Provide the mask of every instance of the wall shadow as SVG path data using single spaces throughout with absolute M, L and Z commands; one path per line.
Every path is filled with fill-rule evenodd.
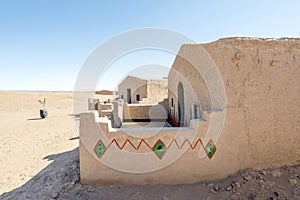
M 47 156 L 43 158 L 52 162 L 32 178 L 28 182 L 21 186 L 9 192 L 3 193 L 0 197 L 0 199 L 45 199 L 58 198 L 60 193 L 65 190 L 69 187 L 79 183 L 79 152 L 78 147 L 72 150 L 57 154 L 52 154 Z

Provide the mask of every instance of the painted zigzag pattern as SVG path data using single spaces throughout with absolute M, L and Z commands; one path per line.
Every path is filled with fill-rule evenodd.
M 176 139 L 172 139 L 168 145 L 164 145 L 166 144 L 160 139 L 157 140 L 153 147 L 151 147 L 149 143 L 146 140 L 142 139 L 140 141 L 137 145 L 134 145 L 134 144 L 131 140 L 127 139 L 123 142 L 123 144 L 115 139 L 114 139 L 108 144 L 107 148 L 101 140 L 98 141 L 94 149 L 95 152 L 99 158 L 104 154 L 107 149 L 114 145 L 120 149 L 120 151 L 124 149 L 126 145 L 130 145 L 134 150 L 138 151 L 143 143 L 146 146 L 151 150 L 157 155 L 160 160 L 169 148 L 173 145 L 174 145 L 179 149 L 181 150 L 184 146 L 186 144 L 193 150 L 199 145 L 201 145 L 204 149 L 209 159 L 211 159 L 215 153 L 216 151 L 216 147 L 213 141 L 211 139 L 204 147 L 202 140 L 200 139 L 196 140 L 194 144 L 187 139 L 184 140 L 181 145 L 178 143 Z

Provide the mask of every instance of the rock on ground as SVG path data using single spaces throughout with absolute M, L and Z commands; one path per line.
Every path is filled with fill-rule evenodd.
M 266 169 L 258 171 L 254 170 L 244 170 L 232 176 L 222 180 L 208 182 L 204 182 L 192 184 L 172 185 L 138 186 L 106 185 L 81 185 L 79 178 L 79 168 L 78 147 L 74 150 L 60 154 L 48 156 L 47 159 L 54 161 L 51 164 L 34 177 L 24 185 L 7 193 L 1 194 L 0 199 L 86 199 L 157 199 L 161 200 L 172 199 L 251 199 L 300 199 L 300 175 L 300 165 L 296 166 L 287 166 L 276 169 Z

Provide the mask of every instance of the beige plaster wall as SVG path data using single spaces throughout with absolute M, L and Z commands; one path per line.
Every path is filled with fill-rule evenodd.
M 299 120 L 300 114 L 300 39 L 294 39 L 268 40 L 239 38 L 230 38 L 203 45 L 218 67 L 222 76 L 226 89 L 227 100 L 226 107 L 227 111 L 225 128 L 232 124 L 239 125 L 239 129 L 235 128 L 231 129 L 231 134 L 236 135 L 242 133 L 247 135 L 248 139 L 248 148 L 251 153 L 252 167 L 256 168 L 273 167 L 277 167 L 288 164 L 300 164 L 300 124 Z M 186 48 L 192 49 L 192 45 L 187 45 Z M 233 141 L 228 141 L 228 144 L 234 144 Z
M 195 103 L 199 104 L 202 110 L 208 110 L 221 109 L 220 113 L 208 113 L 207 121 L 192 120 L 189 127 L 176 129 L 140 129 L 133 131 L 125 130 L 108 133 L 107 124 L 98 124 L 97 119 L 97 113 L 85 113 L 81 115 L 80 124 L 80 161 L 81 183 L 157 184 L 191 183 L 203 180 L 210 180 L 225 177 L 247 167 L 257 169 L 290 165 L 300 164 L 300 125 L 299 121 L 300 115 L 300 40 L 291 39 L 277 40 L 269 40 L 238 38 L 230 38 L 203 45 L 183 45 L 179 54 L 188 57 L 194 61 L 199 69 L 209 63 L 202 62 L 203 51 L 202 46 L 208 52 L 220 72 L 226 92 L 226 103 L 222 104 L 216 93 L 212 101 L 206 96 L 208 92 L 199 76 L 194 76 L 194 72 L 180 58 L 176 58 L 172 69 L 176 70 L 186 69 L 181 73 L 176 73 L 178 80 L 186 80 L 187 84 L 183 83 L 186 92 L 185 97 L 186 108 Z M 191 139 L 192 143 L 198 138 L 202 139 L 204 147 L 210 138 L 205 136 L 211 135 L 209 127 L 212 121 L 211 117 L 221 122 L 220 116 L 226 111 L 225 122 L 220 137 L 212 139 L 216 142 L 217 151 L 211 160 L 202 156 L 203 148 L 194 149 L 188 148 L 186 152 L 171 164 L 158 170 L 144 173 L 123 172 L 103 163 L 111 162 L 129 170 L 137 168 L 147 169 L 150 165 L 161 166 L 170 160 L 176 152 L 176 147 L 166 153 L 162 160 L 150 154 L 145 161 L 143 157 L 135 158 L 127 157 L 123 150 L 116 148 L 112 152 L 108 151 L 100 158 L 92 152 L 99 138 L 107 145 L 115 138 L 121 142 L 130 139 L 137 145 L 141 139 L 134 135 L 142 137 L 152 146 L 159 138 L 168 143 L 175 137 L 181 142 L 195 133 L 195 139 Z M 150 150 L 144 146 L 138 152 L 127 145 L 126 150 L 138 153 L 144 153 Z M 171 94 L 175 99 L 177 90 L 170 85 Z M 169 80 L 174 84 L 178 83 L 170 75 Z
M 222 134 L 222 138 L 228 129 L 235 138 L 228 140 L 228 145 L 233 145 L 240 142 L 237 135 L 243 135 L 247 136 L 244 140 L 248 141 L 249 152 L 251 152 L 252 167 L 258 168 L 265 167 L 276 167 L 288 164 L 299 164 L 300 145 L 295 141 L 300 141 L 299 127 L 300 107 L 300 89 L 299 85 L 300 81 L 300 39 L 283 39 L 279 40 L 265 39 L 237 38 L 229 38 L 206 44 L 200 45 L 183 45 L 175 60 L 169 75 L 169 98 L 177 99 L 177 86 L 179 82 L 183 82 L 185 89 L 185 96 L 190 97 L 196 96 L 196 102 L 194 98 L 186 98 L 185 107 L 188 108 L 199 100 L 201 111 L 216 109 L 226 110 L 226 120 Z M 201 59 L 203 56 L 202 47 L 205 49 L 212 59 L 220 72 L 226 92 L 226 106 L 216 103 L 212 105 L 208 98 L 209 94 L 207 88 L 204 84 L 203 76 L 194 76 L 208 63 L 203 63 Z M 189 119 L 189 112 L 186 108 L 185 116 Z M 193 67 L 189 62 L 196 63 Z

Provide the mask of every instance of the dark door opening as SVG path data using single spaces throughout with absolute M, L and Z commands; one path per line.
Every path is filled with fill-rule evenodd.
M 178 85 L 178 117 L 179 127 L 185 126 L 184 125 L 184 115 L 185 111 L 184 104 L 184 91 L 182 83 L 180 82 Z
M 131 103 L 131 89 L 127 89 L 127 101 L 130 105 Z

